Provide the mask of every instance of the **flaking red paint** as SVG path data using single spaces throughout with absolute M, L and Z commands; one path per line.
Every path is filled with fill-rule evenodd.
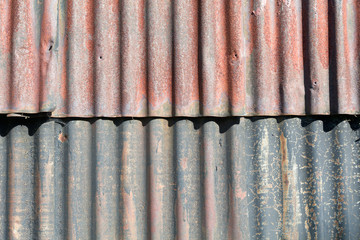
M 360 113 L 358 77 L 359 5 L 356 0 L 340 1 L 303 1 L 299 0 L 285 1 L 249 0 L 245 1 L 149 0 L 60 1 L 56 0 L 32 1 L 13 0 L 0 2 L 0 82 L 3 86 L 0 91 L 0 113 L 28 113 L 49 112 L 54 117 L 116 117 L 227 116 L 334 114 L 356 114 Z

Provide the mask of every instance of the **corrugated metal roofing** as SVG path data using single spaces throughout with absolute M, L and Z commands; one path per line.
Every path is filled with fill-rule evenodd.
M 54 117 L 76 116 L 80 117 L 103 116 L 111 117 L 128 116 L 224 116 L 301 114 L 356 114 L 360 113 L 359 94 L 359 25 L 360 14 L 358 1 L 286 0 L 275 1 L 259 0 L 236 1 L 156 0 L 138 0 L 69 1 L 49 0 L 36 1 L 6 0 L 0 2 L 0 113 L 24 112 L 28 113 L 51 112 Z
M 168 120 L 164 119 L 80 120 L 62 122 L 58 120 L 2 120 L 0 126 L 0 191 L 7 194 L 0 194 L 0 238 L 31 239 L 37 238 L 48 239 L 117 239 L 176 239 L 281 239 L 359 239 L 360 193 L 360 121 L 356 118 L 256 118 L 188 119 Z

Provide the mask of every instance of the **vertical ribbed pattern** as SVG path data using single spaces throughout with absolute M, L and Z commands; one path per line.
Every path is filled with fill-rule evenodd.
M 116 131 L 116 127 L 112 122 L 99 120 L 98 124 L 96 125 L 95 136 L 93 137 L 97 143 L 95 148 L 93 148 L 93 158 L 96 157 L 94 160 L 92 172 L 92 176 L 95 192 L 93 193 L 96 199 L 93 199 L 94 209 L 96 220 L 96 226 L 92 228 L 96 230 L 96 236 L 100 239 L 114 239 L 120 235 L 119 222 L 122 214 L 120 210 L 120 192 L 117 190 L 120 189 L 120 168 L 121 164 L 120 159 L 120 154 L 122 146 L 120 138 L 120 134 Z M 114 140 L 110 142 L 106 140 L 110 138 Z
M 202 164 L 200 152 L 201 141 L 198 131 L 191 131 L 194 127 L 192 122 L 189 120 L 183 120 L 176 123 L 174 129 L 174 139 L 175 141 L 174 150 L 176 162 L 176 204 L 175 208 L 176 212 L 176 235 L 178 239 L 187 239 L 192 237 L 196 239 L 200 239 L 204 237 L 202 233 L 202 208 L 203 210 L 202 197 L 203 185 L 201 181 L 202 176 L 201 171 Z
M 174 25 L 173 40 L 174 44 L 173 49 L 174 67 L 173 71 L 174 77 L 174 91 L 173 93 L 175 97 L 173 104 L 175 104 L 175 116 L 195 116 L 199 114 L 199 89 L 198 50 L 198 22 L 199 2 L 195 0 L 175 0 L 173 3 L 173 17 Z
M 147 168 L 147 174 L 148 211 L 149 215 L 147 220 L 149 228 L 148 229 L 149 233 L 153 239 L 174 239 L 176 231 L 176 224 L 174 220 L 176 217 L 175 205 L 176 187 L 176 177 L 175 173 L 176 167 L 176 163 L 174 160 L 174 146 L 176 143 L 176 139 L 174 139 L 174 129 L 169 127 L 167 121 L 159 120 L 152 120 L 147 130 L 147 135 L 146 137 L 149 141 L 147 145 L 147 152 L 148 157 Z
M 333 23 L 334 18 L 332 18 L 333 14 L 330 7 L 328 4 L 329 1 L 314 0 L 315 1 L 302 1 L 302 23 L 303 45 L 303 56 L 304 78 L 305 94 L 306 112 L 315 114 L 328 113 L 330 112 L 330 106 L 332 107 L 331 111 L 336 112 L 339 110 L 336 106 L 338 97 L 336 94 L 336 85 L 335 78 L 336 73 L 335 68 L 332 73 L 329 67 L 329 57 L 336 62 L 336 57 L 333 53 L 336 49 L 336 45 L 333 44 L 334 31 L 335 27 Z M 328 42 L 331 38 L 332 42 Z M 318 100 L 322 98 L 322 102 Z
M 14 11 L 13 12 L 11 1 L 0 1 L 0 12 L 1 10 L 0 19 L 0 78 L 0 82 L 2 86 L 0 89 L 0 109 L 9 109 L 11 105 L 11 95 L 12 91 L 11 87 L 12 83 L 12 77 L 11 73 L 12 59 L 11 55 L 12 49 L 12 33 L 11 29 L 13 25 L 12 15 Z
M 0 132 L 0 188 L 5 193 L 0 196 L 0 233 L 2 238 L 25 239 L 37 238 L 42 239 L 94 239 L 142 239 L 146 238 L 163 239 L 183 238 L 200 239 L 230 239 L 275 238 L 294 239 L 313 238 L 336 239 L 357 239 L 360 235 L 358 227 L 359 203 L 358 160 L 360 151 L 358 146 L 360 123 L 356 118 L 335 118 L 331 120 L 304 118 L 272 118 L 260 119 L 233 118 L 229 119 L 175 120 L 158 119 L 130 120 L 74 120 L 66 122 L 36 120 L 18 121 L 2 121 Z
M 239 1 L 183 0 L 99 0 L 90 1 L 70 0 L 1 0 L 0 6 L 0 113 L 8 115 L 0 120 L 0 239 L 360 239 L 359 217 L 360 213 L 359 155 L 360 121 L 355 117 L 294 117 L 300 115 L 359 114 L 359 82 L 360 4 L 355 0 L 342 1 L 260 0 Z M 11 118 L 23 113 L 25 119 Z M 36 114 L 34 119 L 27 119 L 30 113 Z
M 146 7 L 147 35 L 146 39 L 147 43 L 147 85 L 148 83 L 147 95 L 148 99 L 152 99 L 152 101 L 148 101 L 148 111 L 150 116 L 161 116 L 164 112 L 171 113 L 173 109 L 174 81 L 173 69 L 175 69 L 174 44 L 173 35 L 175 31 L 174 18 L 175 18 L 174 5 L 174 1 L 168 0 L 156 0 L 152 1 L 146 1 Z
M 122 124 L 122 134 L 121 139 L 123 143 L 121 158 L 121 171 L 120 178 L 121 184 L 120 188 L 121 198 L 121 221 L 122 231 L 121 236 L 126 239 L 145 239 L 148 233 L 147 228 L 147 174 L 146 167 L 147 163 L 146 154 L 146 146 L 147 142 L 146 133 L 146 129 L 142 127 L 142 123 L 139 121 L 127 121 Z
M 75 122 L 70 122 L 68 129 L 69 135 L 68 142 L 69 140 L 68 152 L 65 154 L 68 154 L 67 165 L 67 195 L 68 213 L 67 226 L 68 230 L 67 234 L 69 239 L 90 239 L 92 232 L 92 227 L 91 223 L 93 218 L 94 213 L 92 201 L 92 194 L 94 190 L 92 186 L 93 172 L 92 173 L 93 162 L 91 148 L 92 150 L 92 132 L 91 125 L 86 121 L 79 121 Z
M 284 115 L 327 114 L 359 114 L 359 85 L 357 80 L 359 76 L 359 5 L 356 0 L 342 1 L 303 1 L 299 0 L 285 1 L 270 1 L 262 0 L 240 1 L 151 0 L 147 1 L 114 0 L 94 1 L 65 1 L 53 0 L 35 1 L 5 0 L 0 3 L 0 99 L 0 113 L 27 113 L 50 112 L 55 117 L 168 117 Z
M 249 215 L 255 218 L 249 218 L 250 226 L 253 226 L 251 234 L 253 238 L 258 235 L 262 238 L 281 238 L 281 227 L 282 197 L 281 168 L 278 149 L 280 148 L 279 143 L 279 133 L 275 118 L 271 118 L 266 121 L 256 121 L 252 127 L 251 127 L 249 147 L 249 153 L 254 156 L 251 160 L 250 164 L 250 184 L 249 188 L 253 190 L 249 194 L 249 198 L 253 200 Z
M 66 2 L 67 6 L 66 31 L 66 55 L 67 61 L 66 65 L 67 71 L 67 106 L 67 110 L 70 115 L 80 111 L 84 113 L 85 116 L 89 115 L 93 112 L 94 98 L 94 46 L 94 35 L 95 31 L 94 24 L 94 1 L 82 1 L 70 0 Z
M 221 133 L 218 124 L 212 121 L 204 123 L 203 130 L 203 147 L 202 149 L 204 158 L 203 163 L 203 170 L 202 168 L 204 182 L 203 197 L 203 203 L 204 201 L 203 209 L 205 221 L 204 226 L 206 230 L 205 237 L 208 239 L 225 239 L 228 235 L 228 231 L 227 227 L 229 224 L 229 187 L 228 178 L 229 174 L 227 166 L 228 159 L 226 151 L 227 151 L 226 145 L 227 147 L 226 135 Z
M 35 218 L 36 208 L 35 201 L 37 190 L 37 184 L 35 180 L 36 173 L 35 168 L 35 163 L 38 159 L 37 148 L 34 148 L 37 137 L 30 137 L 27 132 L 29 130 L 24 126 L 15 126 L 14 131 L 11 131 L 9 135 L 9 152 L 7 160 L 8 164 L 7 173 L 7 185 L 8 189 L 7 193 L 8 229 L 8 237 L 12 239 L 29 239 L 34 238 L 36 233 L 37 219 Z M 25 139 L 21 137 L 25 135 L 28 135 Z
M 122 115 L 127 116 L 134 115 L 147 116 L 146 102 L 147 96 L 146 97 L 147 89 L 147 70 L 146 61 L 147 57 L 146 52 L 146 17 L 145 0 L 134 1 L 130 0 L 121 1 L 121 30 L 120 34 L 121 38 L 121 89 L 123 89 L 121 101 Z
M 108 0 L 106 1 L 95 1 L 95 17 L 94 21 L 95 27 L 95 42 L 103 44 L 96 44 L 95 53 L 93 57 L 95 64 L 95 79 L 94 86 L 96 90 L 94 93 L 94 98 L 97 99 L 101 96 L 106 96 L 103 101 L 96 101 L 94 104 L 95 109 L 94 110 L 95 113 L 103 113 L 103 115 L 121 115 L 121 69 L 121 62 L 121 36 L 119 33 L 121 30 L 121 18 L 123 14 L 120 11 L 119 1 Z
M 8 174 L 8 168 L 9 162 L 8 164 L 9 148 L 10 144 L 9 141 L 9 136 L 7 137 L 4 136 L 7 129 L 6 130 L 7 126 L 5 124 L 0 126 L 1 131 L 0 144 L 0 191 L 4 194 L 0 194 L 0 238 L 4 239 L 8 238 L 8 225 L 9 227 L 8 218 L 9 211 L 8 191 L 8 189 L 9 191 L 7 178 Z
M 57 169 L 55 164 L 56 160 L 57 150 L 56 139 L 54 139 L 54 134 L 58 126 L 51 123 L 46 123 L 38 130 L 37 137 L 36 136 L 34 146 L 37 153 L 37 162 L 35 158 L 35 168 L 36 190 L 36 212 L 38 219 L 38 233 L 36 237 L 40 239 L 55 239 L 60 236 L 56 236 L 55 231 L 57 224 L 55 220 L 55 208 L 57 207 L 55 198 L 55 192 L 57 191 L 55 183 L 55 172 Z

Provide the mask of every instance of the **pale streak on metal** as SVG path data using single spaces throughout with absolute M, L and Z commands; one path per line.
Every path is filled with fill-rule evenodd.
M 0 195 L 0 237 L 5 240 L 9 237 L 27 239 L 40 237 L 50 239 L 59 238 L 140 239 L 148 238 L 179 239 L 185 238 L 242 239 L 261 238 L 276 239 L 281 238 L 288 239 L 297 238 L 358 239 L 360 235 L 358 224 L 360 209 L 358 160 L 360 155 L 359 137 L 360 123 L 357 117 L 312 118 L 306 117 L 273 118 L 264 118 L 149 119 L 85 120 L 69 120 L 60 124 L 56 121 L 45 119 L 1 119 L 0 142 L 0 189 L 8 194 Z M 66 136 L 65 141 L 61 141 L 60 132 Z

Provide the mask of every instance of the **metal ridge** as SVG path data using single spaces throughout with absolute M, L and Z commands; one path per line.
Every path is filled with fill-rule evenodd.
M 183 116 L 193 117 L 202 116 L 239 116 L 360 114 L 359 85 L 359 5 L 356 0 L 340 1 L 304 1 L 298 0 L 284 1 L 249 0 L 245 1 L 179 0 L 139 0 L 67 1 L 53 0 L 31 1 L 14 0 L 0 2 L 0 105 L 0 113 L 28 113 L 51 112 L 53 117 L 160 117 Z
M 359 219 L 360 212 L 359 155 L 360 122 L 356 117 L 306 118 L 268 118 L 192 119 L 168 120 L 164 119 L 110 120 L 72 120 L 61 123 L 57 120 L 21 119 L 2 119 L 0 126 L 0 191 L 5 194 L 0 194 L 0 238 L 40 239 L 148 239 L 255 239 L 259 238 L 270 239 L 356 239 L 360 238 Z

